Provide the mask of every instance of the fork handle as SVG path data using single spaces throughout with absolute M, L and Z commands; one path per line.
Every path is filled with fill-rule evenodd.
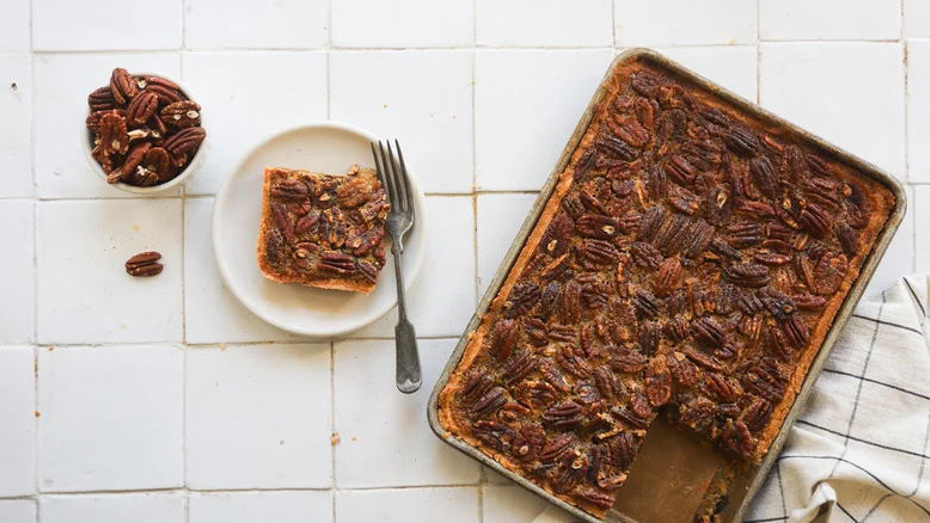
M 405 296 L 401 263 L 401 254 L 397 248 L 392 249 L 394 261 L 398 303 L 398 322 L 395 328 L 396 358 L 396 386 L 402 392 L 408 394 L 415 392 L 421 387 L 422 379 L 415 328 L 407 319 Z

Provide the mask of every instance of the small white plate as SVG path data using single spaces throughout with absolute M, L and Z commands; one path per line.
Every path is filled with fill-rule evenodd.
M 397 303 L 393 260 L 390 252 L 375 289 L 369 294 L 311 288 L 293 284 L 281 284 L 265 279 L 257 266 L 256 247 L 258 238 L 264 168 L 271 166 L 306 169 L 318 172 L 341 173 L 354 163 L 364 167 L 374 167 L 369 143 L 378 139 L 375 135 L 353 126 L 332 122 L 318 122 L 285 130 L 266 139 L 249 152 L 224 182 L 216 198 L 213 217 L 213 242 L 217 263 L 228 288 L 252 312 L 269 323 L 287 331 L 315 337 L 329 337 L 343 335 L 373 322 L 387 313 Z M 405 240 L 403 263 L 405 286 L 410 287 L 423 263 L 425 252 L 425 229 L 424 200 L 415 178 L 407 169 L 415 197 L 416 224 Z

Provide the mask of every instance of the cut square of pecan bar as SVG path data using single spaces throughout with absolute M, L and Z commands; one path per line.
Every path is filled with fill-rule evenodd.
M 353 165 L 346 174 L 329 174 L 275 167 L 266 168 L 264 174 L 262 212 L 257 250 L 259 268 L 267 279 L 282 283 L 296 283 L 307 286 L 368 293 L 374 289 L 381 269 L 385 263 L 384 238 L 386 217 L 390 207 L 381 183 L 374 171 Z

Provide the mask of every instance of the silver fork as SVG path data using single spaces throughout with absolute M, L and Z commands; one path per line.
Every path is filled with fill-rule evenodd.
M 401 262 L 404 247 L 403 242 L 404 236 L 413 228 L 415 221 L 414 199 L 399 143 L 395 140 L 397 152 L 396 159 L 389 142 L 371 143 L 376 169 L 389 198 L 391 209 L 387 217 L 386 228 L 393 240 L 392 251 L 394 262 L 398 304 L 398 322 L 395 328 L 396 358 L 396 386 L 401 392 L 409 394 L 415 392 L 421 387 L 422 379 L 415 330 L 407 318 L 406 305 Z

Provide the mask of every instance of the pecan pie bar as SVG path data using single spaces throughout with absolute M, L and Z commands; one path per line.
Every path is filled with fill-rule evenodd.
M 610 508 L 654 419 L 661 415 L 696 438 L 707 439 L 742 463 L 760 461 L 773 441 L 838 310 L 896 203 L 892 191 L 810 144 L 794 132 L 750 116 L 708 90 L 639 58 L 622 62 L 605 81 L 606 93 L 595 105 L 593 117 L 511 269 L 438 398 L 439 422 L 445 430 L 556 496 L 602 518 Z
M 361 169 L 353 165 L 344 176 L 273 167 L 265 170 L 261 224 L 257 250 L 259 267 L 266 278 L 282 283 L 298 283 L 306 286 L 368 293 L 374 289 L 385 260 L 383 241 L 385 220 L 390 207 L 380 180 L 372 169 Z

